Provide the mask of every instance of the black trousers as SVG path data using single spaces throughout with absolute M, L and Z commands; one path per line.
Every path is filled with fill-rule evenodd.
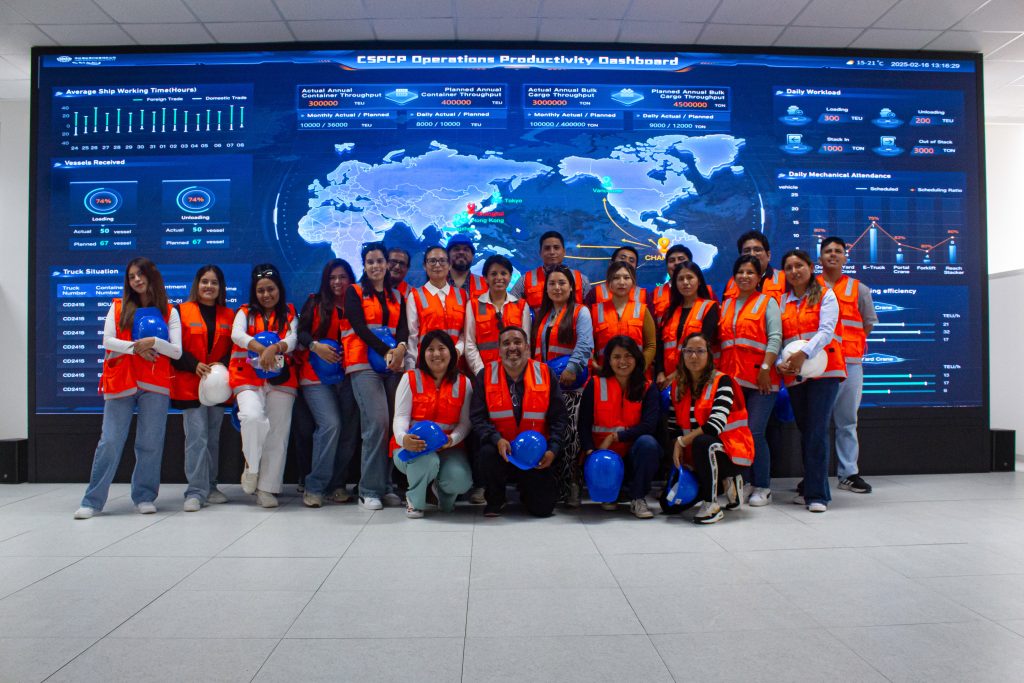
M 699 499 L 705 501 L 715 501 L 718 493 L 718 483 L 722 478 L 731 477 L 742 473 L 746 467 L 735 465 L 721 447 L 722 441 L 717 437 L 704 434 L 696 438 L 691 446 L 692 450 L 695 475 L 698 481 L 699 489 Z M 717 448 L 711 448 L 717 443 Z
M 498 454 L 497 447 L 489 443 L 480 445 L 477 451 L 480 475 L 483 479 L 487 507 L 500 507 L 506 503 L 506 486 L 511 478 L 517 483 L 523 505 L 529 514 L 538 517 L 547 517 L 552 514 L 558 497 L 558 490 L 554 465 L 542 470 L 535 469 L 524 471 L 507 462 Z

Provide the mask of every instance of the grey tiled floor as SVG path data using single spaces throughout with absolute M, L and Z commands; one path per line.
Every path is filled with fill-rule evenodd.
M 351 505 L 309 510 L 288 494 L 278 510 L 262 511 L 236 486 L 223 487 L 233 502 L 190 514 L 180 512 L 182 486 L 163 486 L 157 515 L 134 514 L 124 485 L 115 486 L 106 513 L 86 522 L 71 518 L 84 489 L 81 485 L 0 485 L 0 681 L 238 680 L 286 681 L 680 681 L 703 680 L 1018 681 L 1024 668 L 1024 472 L 962 475 L 870 477 L 876 491 L 867 497 L 836 490 L 830 511 L 816 516 L 788 503 L 792 481 L 778 481 L 773 506 L 735 512 L 713 527 L 698 527 L 681 518 L 632 519 L 625 509 L 614 515 L 591 506 L 541 521 L 510 514 L 499 520 L 483 519 L 479 507 L 407 521 L 399 508 L 370 513 Z

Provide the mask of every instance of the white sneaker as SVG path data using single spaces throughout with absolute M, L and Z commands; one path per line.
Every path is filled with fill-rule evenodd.
M 473 505 L 486 505 L 485 488 L 473 488 L 469 491 L 468 498 L 468 502 Z
M 694 522 L 700 524 L 712 524 L 722 519 L 724 515 L 717 501 L 702 503 L 699 510 L 694 518 Z
M 760 487 L 754 487 L 751 493 L 747 500 L 747 504 L 752 507 L 759 507 L 768 505 L 771 501 L 771 497 L 772 493 L 770 488 Z
M 821 513 L 826 512 L 828 508 L 826 504 L 821 502 L 813 502 L 807 505 L 807 509 L 811 512 L 817 513 Z
M 315 508 L 320 508 L 323 504 L 323 498 L 321 495 L 312 493 L 308 491 L 303 493 L 303 503 L 306 507 Z
M 630 511 L 637 519 L 648 519 L 654 517 L 654 513 L 650 510 L 646 499 L 642 498 L 632 500 L 630 504 Z
M 153 502 L 143 502 L 136 505 L 137 511 L 141 514 L 152 514 L 157 512 L 157 508 Z
M 397 494 L 393 492 L 388 492 L 383 496 L 382 501 L 383 505 L 389 507 L 399 507 L 402 505 L 402 501 L 401 497 Z
M 796 505 L 802 505 L 800 506 L 806 505 L 805 497 L 799 494 L 793 497 L 791 502 Z
M 209 494 L 207 498 L 207 504 L 223 504 L 229 502 L 227 496 L 218 489 L 212 489 Z
M 74 519 L 79 520 L 83 520 L 92 518 L 97 511 L 91 507 L 83 506 L 78 508 L 74 514 Z
M 193 497 L 189 497 L 184 501 L 183 510 L 186 512 L 195 512 L 200 510 L 202 506 L 201 501 L 197 498 Z
M 241 476 L 241 485 L 243 492 L 250 495 L 256 492 L 257 489 L 259 473 L 257 472 L 252 472 L 246 467 Z
M 411 504 L 407 504 L 406 510 L 406 514 L 407 518 L 412 519 L 419 519 L 424 517 L 424 511 L 419 509 L 414 508 Z
M 339 487 L 328 495 L 328 499 L 336 503 L 342 504 L 351 501 L 352 497 L 345 487 Z
M 258 505 L 264 508 L 276 508 L 279 504 L 277 496 L 273 493 L 260 490 L 256 490 L 256 498 Z
M 380 510 L 384 507 L 380 498 L 374 497 L 360 497 L 359 502 L 360 506 L 364 509 L 373 511 Z

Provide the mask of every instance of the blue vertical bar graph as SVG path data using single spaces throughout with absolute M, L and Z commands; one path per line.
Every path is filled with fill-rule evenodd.
M 877 263 L 878 233 L 878 229 L 876 224 L 873 221 L 869 230 L 869 260 L 872 264 Z
M 951 239 L 949 246 L 949 263 L 954 265 L 957 261 L 957 251 L 956 244 L 955 240 Z
M 896 257 L 896 263 L 901 265 L 904 261 L 904 255 L 901 248 L 897 250 Z

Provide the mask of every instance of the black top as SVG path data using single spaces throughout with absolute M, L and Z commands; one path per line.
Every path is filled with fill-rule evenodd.
M 315 296 L 310 296 L 304 304 L 299 318 L 297 338 L 298 344 L 308 349 L 315 338 L 312 334 L 316 331 L 312 328 L 314 316 L 314 312 L 319 306 Z M 336 307 L 337 315 L 342 320 L 345 316 L 343 307 Z M 340 339 L 334 340 L 340 343 Z
M 373 333 L 367 325 L 360 296 L 354 287 L 349 287 L 345 296 L 345 310 L 349 321 L 355 334 L 371 348 L 384 357 L 391 349 Z M 400 312 L 395 338 L 399 342 L 405 342 L 409 336 L 406 314 L 405 302 L 399 294 Z M 388 309 L 384 291 L 378 292 L 368 287 L 363 287 L 364 292 L 376 297 L 380 303 L 383 313 L 382 325 L 388 326 L 390 321 Z
M 631 442 L 644 435 L 656 436 L 656 432 L 660 414 L 660 393 L 656 384 L 652 382 L 650 386 L 643 396 L 640 422 L 636 425 L 629 426 L 624 430 L 618 432 L 618 440 L 624 442 Z M 578 421 L 578 430 L 583 454 L 595 448 L 592 431 L 594 422 L 594 395 L 596 379 L 588 383 L 582 396 Z M 618 382 L 614 377 L 608 380 Z
M 471 402 L 470 417 L 473 428 L 479 439 L 484 442 L 496 445 L 502 438 L 494 424 L 490 419 L 488 407 L 486 401 L 485 374 L 489 370 L 485 367 L 474 378 L 474 389 Z M 562 446 L 563 436 L 568 426 L 569 420 L 558 383 L 552 377 L 547 416 L 548 436 L 548 450 L 558 455 Z M 515 383 L 505 372 L 510 393 L 513 397 L 513 412 L 517 425 L 522 420 L 522 397 L 525 391 L 524 374 Z

